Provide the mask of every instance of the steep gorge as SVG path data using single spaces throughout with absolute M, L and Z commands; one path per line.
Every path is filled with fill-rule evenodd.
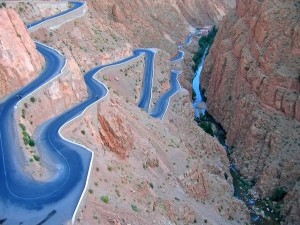
M 223 126 L 227 133 L 227 142 L 232 148 L 232 155 L 242 175 L 254 182 L 254 190 L 263 198 L 274 196 L 281 189 L 287 190 L 287 194 L 283 200 L 283 208 L 282 212 L 286 217 L 286 222 L 292 224 L 300 221 L 300 210 L 298 201 L 300 197 L 299 187 L 300 167 L 300 79 L 299 75 L 300 67 L 300 28 L 299 24 L 300 4 L 299 0 L 287 1 L 268 0 L 264 1 L 237 0 L 237 8 L 225 16 L 220 26 L 215 41 L 207 58 L 201 81 L 202 87 L 206 89 L 208 111 Z
M 163 224 L 170 223 L 192 223 L 235 224 L 248 221 L 247 210 L 242 202 L 232 197 L 231 177 L 227 178 L 229 163 L 221 146 L 193 123 L 193 113 L 187 93 L 184 89 L 173 99 L 165 121 L 157 121 L 149 117 L 138 108 L 128 91 L 119 96 L 121 88 L 130 90 L 122 78 L 121 71 L 117 70 L 102 76 L 112 89 L 107 99 L 86 113 L 84 120 L 74 122 L 68 129 L 66 136 L 90 147 L 96 154 L 89 190 L 77 220 L 78 224 L 95 224 L 101 222 L 117 224 L 126 223 L 152 224 L 156 222 Z M 154 6 L 155 10 L 148 12 L 147 16 L 143 17 L 145 12 L 140 7 L 142 2 L 153 3 L 149 1 L 115 1 L 106 5 L 96 5 L 101 1 L 90 1 L 91 11 L 85 17 L 64 25 L 56 31 L 42 30 L 35 32 L 33 36 L 62 50 L 68 59 L 69 71 L 34 94 L 38 101 L 33 104 L 27 100 L 26 117 L 26 126 L 33 132 L 38 124 L 75 104 L 87 95 L 80 71 L 84 72 L 98 64 L 110 62 L 129 55 L 134 46 L 159 47 L 170 52 L 175 51 L 177 42 L 185 36 L 189 29 L 188 24 L 180 14 L 169 18 L 164 28 L 158 25 L 163 19 L 164 12 L 158 8 L 169 8 L 175 13 L 177 9 L 176 4 L 170 7 L 169 2 L 156 1 Z M 98 197 L 102 195 L 110 195 L 110 204 L 103 204 Z M 123 5 L 130 15 L 119 15 L 121 11 L 116 5 Z M 140 207 L 139 215 L 131 210 L 133 203 Z M 139 16 L 131 15 L 132 7 L 141 10 Z M 119 148 L 121 152 L 115 151 L 126 158 L 121 160 L 113 150 Z M 133 85 L 136 81 L 136 74 L 131 72 Z M 160 63 L 159 71 L 166 69 L 164 63 Z M 174 18 L 184 21 L 179 27 Z M 111 83 L 119 83 L 120 89 L 116 89 Z M 114 139 L 113 145 L 109 145 L 107 139 Z M 124 137 L 120 134 L 125 131 L 129 134 Z M 104 8 L 103 17 L 98 17 Z M 192 15 L 191 8 L 186 10 Z M 129 21 L 120 23 L 124 18 Z M 142 34 L 142 25 L 146 25 Z M 148 35 L 154 30 L 155 35 Z M 127 140 L 129 145 L 122 145 Z M 157 24 L 159 31 L 155 31 Z M 183 1 L 187 7 L 187 1 Z

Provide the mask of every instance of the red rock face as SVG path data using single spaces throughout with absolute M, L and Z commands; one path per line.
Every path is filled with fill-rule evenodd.
M 24 24 L 18 16 L 14 10 L 7 9 L 1 9 L 0 12 L 0 98 L 13 91 L 21 87 L 36 77 L 39 73 L 43 66 L 44 60 L 41 56 L 36 49 L 34 42 L 32 41 Z
M 129 125 L 124 117 L 112 111 L 109 117 L 108 116 L 104 116 L 99 113 L 98 116 L 98 120 L 100 125 L 99 128 L 99 133 L 104 146 L 108 147 L 110 150 L 118 154 L 121 158 L 125 158 L 128 154 L 129 150 L 131 150 L 133 145 L 133 136 Z
M 191 24 L 197 26 L 201 25 L 205 25 L 213 23 L 215 23 L 221 20 L 224 15 L 231 9 L 234 8 L 235 4 L 235 0 L 200 0 L 177 0 L 177 2 L 176 3 L 184 16 L 189 22 Z
M 206 62 L 202 77 L 202 85 L 207 90 L 208 110 L 223 126 L 228 133 L 227 140 L 234 150 L 233 155 L 242 174 L 257 181 L 256 187 L 262 197 L 271 196 L 277 187 L 283 187 L 299 194 L 299 184 L 296 182 L 300 175 L 300 98 L 299 94 L 300 88 L 299 74 L 300 66 L 299 1 L 262 1 L 238 0 L 236 10 L 225 16 Z M 292 212 L 299 210 L 299 204 L 289 202 L 289 207 L 293 208 L 287 220 L 293 221 L 296 217 Z

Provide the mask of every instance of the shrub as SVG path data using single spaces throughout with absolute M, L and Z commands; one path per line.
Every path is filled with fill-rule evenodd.
M 35 143 L 33 139 L 29 139 L 29 143 L 28 141 L 29 146 L 34 147 L 35 145 Z
M 280 188 L 276 188 L 274 192 L 270 198 L 270 200 L 275 201 L 281 201 L 287 193 L 285 189 L 282 187 L 278 187 Z
M 210 122 L 204 121 L 205 122 L 201 122 L 200 125 L 200 126 L 204 131 L 212 136 L 214 136 L 214 134 L 212 128 L 212 124 Z
M 85 131 L 83 130 L 81 130 L 81 132 L 84 136 L 85 135 Z
M 24 120 L 25 118 L 25 112 L 26 114 L 25 109 L 22 109 L 22 115 L 21 115 Z
M 23 136 L 23 139 L 25 146 L 29 144 L 29 140 L 30 140 L 28 136 Z
M 19 126 L 21 127 L 22 131 L 26 131 L 26 128 L 24 124 L 20 123 Z
M 101 200 L 105 203 L 108 204 L 109 202 L 109 198 L 106 194 L 105 196 L 101 196 Z
M 206 54 L 207 55 L 209 51 L 209 49 L 213 42 L 217 32 L 217 29 L 215 25 L 212 30 L 211 30 L 207 36 L 204 36 L 200 38 L 198 42 L 199 48 L 197 52 L 195 54 L 193 58 L 194 63 L 195 61 L 195 66 L 193 66 L 194 71 L 196 71 L 199 65 L 200 64 L 203 57 L 206 49 L 208 48 L 208 50 Z
M 36 155 L 33 155 L 33 157 L 36 161 L 40 161 L 40 157 Z
M 140 210 L 135 204 L 131 204 L 132 211 L 133 210 L 137 212 L 141 211 Z
M 36 100 L 35 97 L 31 97 L 30 100 L 32 103 L 35 103 Z

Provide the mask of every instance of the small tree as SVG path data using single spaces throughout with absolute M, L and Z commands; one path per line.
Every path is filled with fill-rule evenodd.
M 28 143 L 30 145 L 28 146 L 34 147 L 35 145 L 35 143 L 33 139 L 30 139 Z
M 31 97 L 30 100 L 32 103 L 35 103 L 36 100 L 35 97 Z

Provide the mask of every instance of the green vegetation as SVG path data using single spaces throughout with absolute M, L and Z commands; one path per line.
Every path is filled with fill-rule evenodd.
M 217 29 L 215 25 L 212 30 L 211 30 L 207 36 L 205 36 L 201 37 L 198 43 L 199 47 L 198 51 L 195 54 L 193 58 L 195 64 L 193 68 L 195 72 L 196 71 L 198 67 L 201 62 L 202 58 L 204 55 L 206 49 L 208 48 L 208 52 L 207 50 L 206 55 L 209 53 L 209 49 L 213 42 L 215 37 L 218 30 Z
M 212 116 L 206 111 L 204 115 L 200 115 L 199 119 L 195 117 L 195 120 L 198 124 L 204 131 L 212 136 L 217 138 L 221 145 L 225 146 L 226 134 L 226 133 L 220 124 L 216 122 Z
M 36 155 L 33 155 L 33 157 L 36 161 L 40 161 L 40 157 Z
M 2 8 L 2 7 L 6 8 L 6 4 L 7 3 L 4 2 L 0 3 L 0 8 Z
M 202 129 L 207 133 L 211 135 L 213 137 L 214 135 L 212 127 L 212 124 L 209 122 L 205 121 L 201 121 L 199 124 Z
M 153 183 L 149 183 L 149 185 L 153 190 L 154 187 Z
M 25 131 L 26 129 L 25 125 L 21 123 L 18 125 L 21 127 L 22 131 Z
M 86 134 L 85 130 L 81 130 L 81 132 L 84 136 Z
M 23 136 L 23 140 L 26 147 L 28 145 L 32 147 L 35 146 L 35 142 L 34 141 L 31 137 L 26 130 L 26 128 L 24 124 L 20 123 L 19 126 L 21 127 Z
M 206 115 L 200 115 L 200 118 L 195 118 L 195 119 L 198 124 L 205 132 L 209 134 L 213 137 L 214 137 L 214 134 L 212 126 L 212 121 L 210 121 L 208 115 L 207 117 L 207 113 L 204 114 Z
M 36 100 L 35 97 L 31 97 L 30 100 L 32 103 L 35 103 Z
M 131 204 L 132 211 L 133 210 L 137 212 L 141 211 L 140 210 L 135 204 Z
M 106 194 L 105 196 L 101 196 L 101 200 L 105 203 L 108 204 L 110 199 L 109 198 Z
M 282 187 L 278 187 L 280 188 L 276 188 L 276 189 L 270 198 L 270 200 L 275 201 L 277 202 L 282 200 L 287 193 L 285 189 Z
M 21 115 L 24 120 L 25 118 L 25 112 L 26 114 L 25 109 L 22 109 L 22 115 Z

